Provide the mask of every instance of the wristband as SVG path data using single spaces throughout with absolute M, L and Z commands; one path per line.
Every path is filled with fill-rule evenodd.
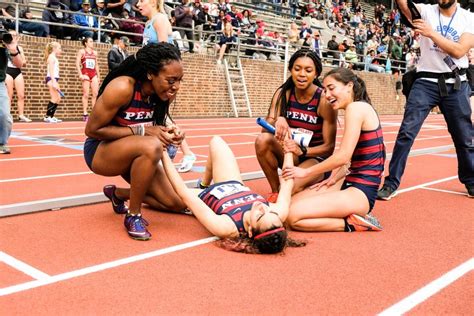
M 20 54 L 20 51 L 18 47 L 17 48 L 17 52 L 15 53 L 11 53 L 9 50 L 9 53 L 10 57 L 14 57 Z
M 134 135 L 146 136 L 145 135 L 145 128 L 144 124 L 139 124 L 130 126 L 129 127 L 132 131 Z

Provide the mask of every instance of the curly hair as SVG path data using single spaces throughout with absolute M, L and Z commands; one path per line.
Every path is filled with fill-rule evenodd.
M 143 82 L 147 81 L 147 74 L 157 75 L 161 71 L 163 67 L 174 61 L 181 61 L 180 51 L 173 45 L 169 43 L 162 42 L 149 44 L 138 50 L 135 54 L 128 57 L 120 64 L 120 66 L 110 72 L 104 79 L 99 91 L 98 96 L 102 94 L 109 83 L 114 79 L 121 76 L 126 76 L 134 78 L 136 81 Z M 158 98 L 157 94 L 153 94 L 150 98 L 150 103 L 155 104 L 154 119 L 155 124 L 160 125 L 165 125 L 166 119 L 169 115 L 169 101 L 164 101 Z
M 274 254 L 282 252 L 287 247 L 302 247 L 306 245 L 306 241 L 295 240 L 288 237 L 288 233 L 284 227 L 279 227 L 273 226 L 264 232 L 260 232 L 256 231 L 253 238 L 248 237 L 248 233 L 242 233 L 237 237 L 221 239 L 216 242 L 218 246 L 224 249 L 232 251 L 250 254 Z
M 288 70 L 291 71 L 297 59 L 304 57 L 310 58 L 313 62 L 315 67 L 316 73 L 316 77 L 313 82 L 316 86 L 322 87 L 322 85 L 318 79 L 318 77 L 321 73 L 323 69 L 321 60 L 319 56 L 313 51 L 307 48 L 302 48 L 294 53 L 291 57 L 289 61 Z M 295 86 L 295 85 L 291 76 L 279 87 L 280 91 L 276 105 L 274 114 L 268 113 L 268 116 L 272 116 L 274 117 L 281 116 L 285 117 L 289 106 L 289 103 L 286 96 L 287 92 L 292 90 Z

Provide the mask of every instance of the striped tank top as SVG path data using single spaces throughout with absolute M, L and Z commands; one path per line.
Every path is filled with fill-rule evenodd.
M 140 124 L 153 125 L 153 117 L 154 109 L 155 105 L 144 101 L 142 98 L 141 89 L 141 82 L 135 82 L 134 89 L 133 98 L 127 106 L 123 107 L 118 111 L 113 119 L 112 124 L 120 126 L 131 126 L 136 124 Z
M 309 144 L 309 148 L 323 144 L 322 125 L 323 127 L 323 118 L 318 116 L 318 110 L 323 89 L 318 87 L 310 102 L 304 104 L 297 102 L 295 91 L 293 88 L 288 101 L 289 105 L 286 115 L 286 117 L 289 127 L 295 129 L 312 132 L 312 137 Z
M 350 174 L 346 177 L 346 181 L 365 185 L 379 187 L 383 173 L 386 156 L 385 147 L 383 141 L 382 129 L 380 125 L 377 129 L 369 131 L 361 131 L 361 133 L 351 159 Z
M 225 215 L 229 216 L 236 226 L 239 232 L 245 232 L 245 228 L 243 222 L 244 214 L 251 209 L 253 203 L 257 202 L 261 202 L 268 205 L 268 202 L 260 195 L 252 191 L 247 187 L 236 181 L 227 181 L 214 184 L 207 188 L 199 194 L 199 198 L 218 215 Z

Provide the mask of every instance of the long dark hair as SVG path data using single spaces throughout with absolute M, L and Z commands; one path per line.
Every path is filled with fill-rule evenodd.
M 306 245 L 306 242 L 292 239 L 288 236 L 286 229 L 282 227 L 273 226 L 263 232 L 255 231 L 253 238 L 248 237 L 247 233 L 241 233 L 238 237 L 222 239 L 216 242 L 218 246 L 227 250 L 251 254 L 274 254 L 282 252 L 287 247 L 302 247 Z
M 348 84 L 349 82 L 353 82 L 353 95 L 354 101 L 362 101 L 372 105 L 371 100 L 367 92 L 366 86 L 365 82 L 352 71 L 347 68 L 334 68 L 325 75 L 324 79 L 328 77 L 333 77 L 335 80 L 344 84 Z
M 135 54 L 128 57 L 115 69 L 110 72 L 105 78 L 99 90 L 98 96 L 100 96 L 104 91 L 107 85 L 114 79 L 121 76 L 126 76 L 134 78 L 136 81 L 143 82 L 147 81 L 147 74 L 150 73 L 154 75 L 158 74 L 164 66 L 174 61 L 181 61 L 181 56 L 179 50 L 172 44 L 162 42 L 149 44 L 138 50 Z M 150 98 L 150 103 L 154 105 L 154 113 L 153 118 L 156 125 L 165 125 L 166 118 L 169 117 L 169 101 L 164 101 L 158 98 L 157 94 L 153 94 Z
M 320 87 L 322 86 L 318 78 L 322 71 L 322 65 L 320 57 L 313 51 L 307 48 L 302 48 L 294 53 L 291 57 L 289 61 L 288 70 L 292 70 L 294 64 L 298 58 L 307 57 L 312 59 L 314 63 L 317 75 L 313 82 L 315 84 Z M 292 90 L 295 86 L 295 85 L 291 76 L 279 87 L 280 91 L 278 96 L 278 100 L 276 104 L 275 111 L 274 115 L 267 115 L 270 116 L 276 117 L 279 116 L 285 116 L 289 106 L 288 101 L 286 96 L 287 92 Z

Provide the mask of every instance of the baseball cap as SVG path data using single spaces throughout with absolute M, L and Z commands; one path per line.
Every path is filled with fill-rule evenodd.
M 128 37 L 124 36 L 121 36 L 120 38 L 121 42 L 122 40 L 125 46 L 129 46 L 130 45 L 130 41 Z

